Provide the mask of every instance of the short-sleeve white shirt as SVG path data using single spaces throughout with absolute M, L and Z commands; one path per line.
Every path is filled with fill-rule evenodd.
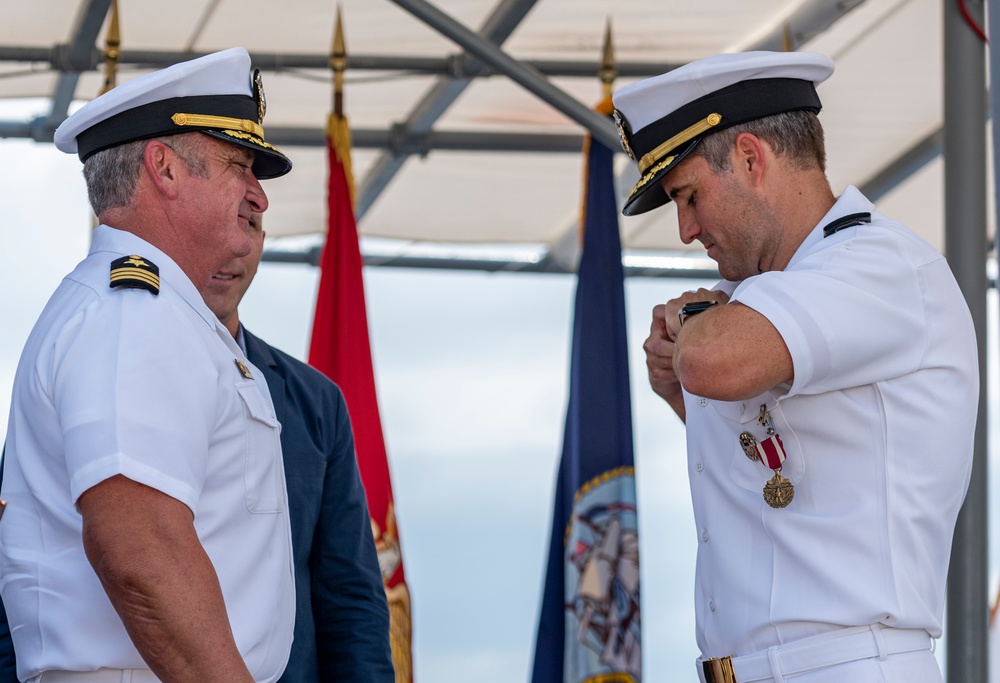
M 874 210 L 870 202 L 851 186 L 802 244 L 785 269 L 718 286 L 767 318 L 780 333 L 793 359 L 794 382 L 743 402 L 721 402 L 685 394 L 689 473 L 699 545 L 696 579 L 697 641 L 705 657 L 745 654 L 845 626 L 881 623 L 890 627 L 927 629 L 936 638 L 940 633 L 953 528 L 969 482 L 978 399 L 977 345 L 969 309 L 944 258 L 907 228 L 873 212 L 873 221 L 824 237 L 822 227 L 838 217 Z M 757 421 L 761 404 L 767 408 L 788 455 L 781 472 L 794 486 L 794 499 L 785 509 L 771 509 L 761 493 L 773 471 L 746 456 L 738 438 L 745 431 L 761 442 L 768 434 Z
M 290 649 L 295 599 L 286 493 L 277 422 L 265 380 L 206 305 L 185 273 L 165 254 L 133 234 L 102 225 L 95 230 L 89 256 L 59 285 L 28 338 L 15 378 L 7 439 L 2 496 L 8 503 L 0 528 L 0 586 L 17 654 L 18 674 L 22 680 L 48 669 L 88 671 L 100 668 L 146 668 L 85 556 L 81 539 L 82 520 L 75 505 L 82 492 L 110 477 L 120 474 L 174 497 L 192 509 L 197 534 L 217 572 L 237 645 L 256 681 L 275 681 L 284 669 Z M 110 289 L 111 261 L 135 253 L 159 267 L 159 295 L 140 289 Z

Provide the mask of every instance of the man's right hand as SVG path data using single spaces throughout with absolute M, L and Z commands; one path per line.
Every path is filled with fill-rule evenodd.
M 667 304 L 662 304 L 653 307 L 650 334 L 643 344 L 650 384 L 655 393 L 664 399 L 674 410 L 682 420 L 686 418 L 681 385 L 673 367 L 673 358 L 675 345 L 673 333 L 666 320 Z

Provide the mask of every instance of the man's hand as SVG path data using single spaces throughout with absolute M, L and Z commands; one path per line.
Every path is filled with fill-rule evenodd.
M 695 291 L 687 291 L 677 298 L 669 300 L 665 305 L 665 321 L 669 331 L 670 339 L 675 342 L 682 325 L 679 315 L 682 308 L 689 303 L 705 301 L 716 301 L 720 306 L 729 302 L 729 296 L 724 292 L 700 288 Z
M 681 327 L 678 313 L 685 304 L 696 301 L 718 301 L 720 305 L 728 302 L 728 296 L 723 292 L 704 289 L 700 289 L 694 292 L 686 292 L 679 297 L 653 308 L 650 334 L 643 346 L 645 353 L 650 384 L 656 394 L 663 398 L 674 410 L 683 421 L 686 417 L 680 381 L 674 369 L 673 361 L 676 339 Z

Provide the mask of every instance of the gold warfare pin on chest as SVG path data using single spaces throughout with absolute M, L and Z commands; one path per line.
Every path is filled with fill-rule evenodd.
M 254 379 L 251 373 L 246 364 L 242 362 L 239 358 L 234 359 L 235 364 L 242 376 L 246 379 Z

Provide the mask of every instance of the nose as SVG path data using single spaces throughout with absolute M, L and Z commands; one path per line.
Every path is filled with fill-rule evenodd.
M 677 213 L 679 228 L 679 234 L 681 241 L 685 244 L 690 244 L 697 238 L 701 231 L 693 211 L 687 207 L 683 207 L 677 202 Z
M 266 194 L 261 185 L 259 180 L 251 173 L 247 184 L 246 197 L 251 206 L 253 211 L 259 213 L 263 213 L 267 208 L 269 204 Z

